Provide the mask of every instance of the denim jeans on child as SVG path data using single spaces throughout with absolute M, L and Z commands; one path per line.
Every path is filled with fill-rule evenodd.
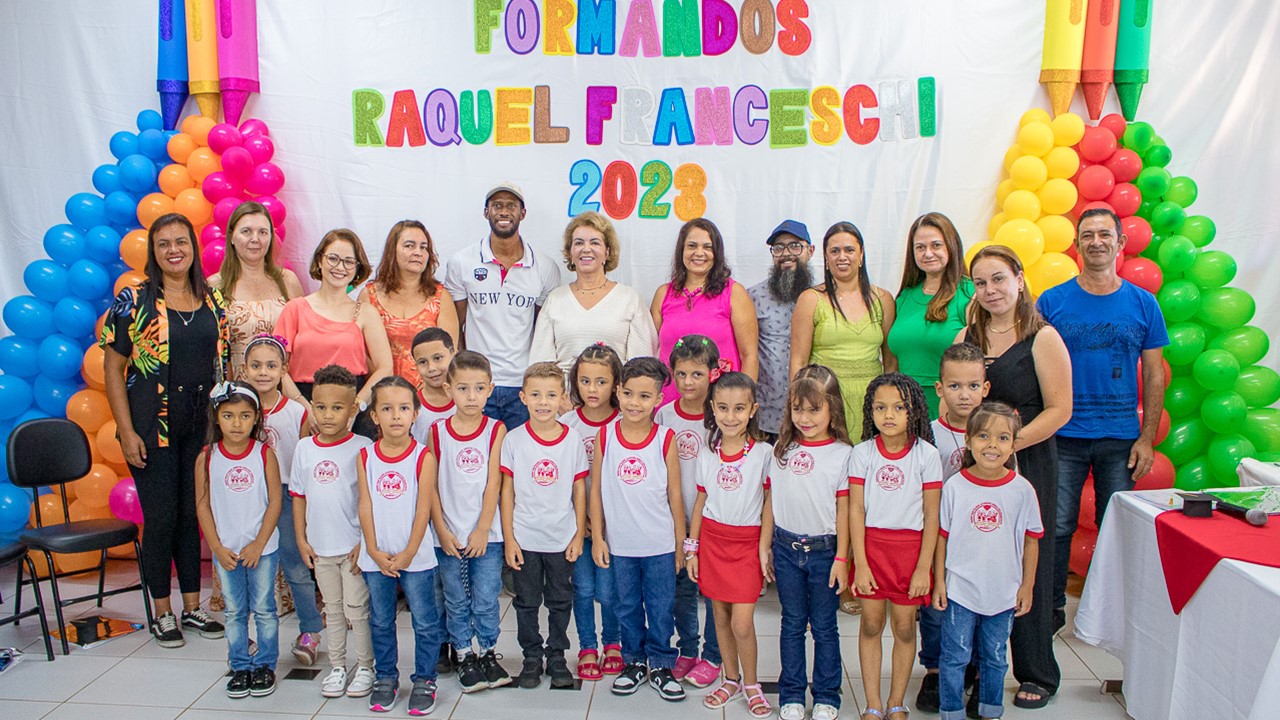
M 577 631 L 580 650 L 598 650 L 600 645 L 621 644 L 620 628 L 615 610 L 616 595 L 612 568 L 598 568 L 593 562 L 591 537 L 586 537 L 584 541 L 582 556 L 575 563 L 573 579 L 574 597 L 573 613 Z M 600 635 L 597 640 L 595 617 L 595 601 L 600 603 Z
M 285 486 L 281 513 L 278 520 L 279 536 L 279 565 L 289 586 L 294 602 L 300 633 L 321 633 L 323 624 L 316 600 L 316 585 L 309 568 L 301 558 L 296 539 L 292 500 Z
M 509 433 L 528 421 L 529 417 L 527 408 L 519 397 L 521 387 L 495 386 L 482 412 L 486 415 L 502 422 Z
M 262 556 L 254 569 L 239 563 L 234 570 L 226 571 L 216 559 L 213 564 L 219 576 L 225 604 L 225 634 L 228 645 L 228 659 L 232 671 L 250 670 L 256 667 L 276 668 L 278 656 L 278 623 L 275 594 L 275 582 L 278 566 L 278 552 Z M 249 612 L 253 613 L 256 627 L 257 653 L 251 657 L 249 653 L 248 622 Z
M 702 658 L 713 665 L 721 665 L 721 659 L 711 601 L 701 595 L 698 585 L 688 577 L 687 570 L 682 569 L 676 579 L 675 612 L 674 620 L 677 636 L 677 646 L 680 657 L 699 658 L 699 641 L 702 640 Z M 700 639 L 698 620 L 698 607 L 701 603 L 705 607 L 703 631 Z
M 966 717 L 964 696 L 965 670 L 976 650 L 979 673 L 978 681 L 979 713 L 982 718 L 1000 718 L 1003 712 L 1004 679 L 1008 669 L 1006 650 L 1014 618 L 1014 609 L 1010 609 L 992 616 L 984 616 L 973 612 L 953 600 L 948 600 L 942 626 L 942 648 L 939 671 L 941 720 L 962 720 Z
M 441 575 L 444 593 L 446 622 L 444 631 L 448 640 L 459 654 L 471 651 L 474 636 L 481 651 L 491 649 L 496 645 L 499 634 L 500 609 L 498 600 L 501 590 L 501 579 L 504 556 L 503 543 L 489 542 L 484 555 L 476 558 L 455 558 L 439 548 L 435 550 L 439 566 L 436 571 Z
M 675 560 L 673 552 L 649 557 L 629 557 L 612 555 L 611 562 L 617 595 L 617 613 L 622 635 L 623 657 L 625 663 L 646 663 L 653 669 L 673 669 L 678 654 L 671 644 L 671 637 L 674 631 Z
M 375 662 L 375 674 L 378 679 L 398 679 L 398 647 L 396 629 L 397 588 L 402 589 L 409 608 L 414 636 L 414 667 L 411 680 L 436 680 L 436 665 L 439 653 L 438 611 L 435 605 L 434 581 L 435 569 L 419 571 L 400 571 L 399 577 L 391 577 L 378 572 L 363 572 L 369 592 L 369 618 Z
M 805 639 L 806 629 L 811 630 L 814 642 L 814 660 L 812 690 L 813 702 L 840 708 L 843 675 L 837 620 L 839 597 L 835 588 L 829 586 L 830 573 L 835 558 L 836 536 L 803 537 L 775 527 L 772 545 L 776 587 L 782 608 L 780 647 L 781 672 L 778 683 L 780 704 L 805 704 L 805 690 L 808 685 Z
M 1054 537 L 1055 541 L 1053 602 L 1055 610 L 1065 607 L 1071 545 L 1078 521 L 1083 487 L 1091 471 L 1094 479 L 1097 527 L 1101 527 L 1105 510 L 1114 492 L 1133 490 L 1132 470 L 1127 467 L 1128 458 L 1134 441 L 1109 438 L 1089 439 L 1064 437 L 1059 435 L 1056 440 L 1058 459 L 1058 490 Z

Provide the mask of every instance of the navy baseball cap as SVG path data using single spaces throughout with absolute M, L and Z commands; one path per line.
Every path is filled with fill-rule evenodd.
M 767 238 L 766 243 L 771 245 L 778 236 L 784 234 L 791 234 L 801 239 L 807 243 L 812 244 L 807 228 L 805 224 L 795 220 L 788 219 L 781 222 L 772 232 Z

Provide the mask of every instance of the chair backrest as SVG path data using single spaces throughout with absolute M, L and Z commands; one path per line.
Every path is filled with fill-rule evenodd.
M 7 448 L 9 478 L 13 485 L 24 488 L 35 488 L 62 484 L 81 478 L 88 474 L 92 466 L 92 455 L 86 434 L 78 425 L 65 419 L 44 418 L 26 421 L 14 428 L 9 436 Z

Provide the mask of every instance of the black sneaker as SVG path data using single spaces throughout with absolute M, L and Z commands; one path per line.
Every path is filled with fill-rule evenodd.
M 272 694 L 276 688 L 276 683 L 275 674 L 273 670 L 264 666 L 261 666 L 254 669 L 251 674 L 250 694 L 255 697 L 260 697 Z
M 682 684 L 675 678 L 671 668 L 660 668 L 652 671 L 649 675 L 649 683 L 657 692 L 662 699 L 673 702 L 684 700 L 686 696 Z
M 369 696 L 369 709 L 374 712 L 390 712 L 396 704 L 399 684 L 398 679 L 384 678 L 375 680 L 372 692 Z
M 980 720 L 979 703 L 980 705 L 978 683 L 975 682 L 966 704 L 966 717 L 972 720 Z
M 436 668 L 437 675 L 441 675 L 451 673 L 458 669 L 459 662 L 459 658 L 457 653 L 451 643 L 446 642 L 441 644 Z
M 540 680 L 543 670 L 543 664 L 541 659 L 526 657 L 523 662 L 523 666 L 518 678 L 519 687 L 526 689 L 532 689 L 540 686 Z
M 464 693 L 470 693 L 486 689 L 489 687 L 485 674 L 478 657 L 475 653 L 467 653 L 460 662 L 457 673 L 459 683 Z
M 511 676 L 500 664 L 494 650 L 491 649 L 480 656 L 479 661 L 489 688 L 497 688 L 511 684 L 512 680 Z
M 251 692 L 251 673 L 245 669 L 238 671 L 234 671 L 226 686 L 226 692 L 229 697 L 234 698 L 243 698 L 249 696 Z
M 648 675 L 648 667 L 643 663 L 630 663 L 625 666 L 622 671 L 615 679 L 611 688 L 612 693 L 618 695 L 633 695 L 645 681 Z
M 437 687 L 435 681 L 421 679 L 414 681 L 408 703 L 408 715 L 413 716 L 424 716 L 430 713 L 434 707 Z
M 202 608 L 198 607 L 191 611 L 184 610 L 181 616 L 181 625 L 185 628 L 189 628 L 199 633 L 204 639 L 222 639 L 225 634 L 224 626 L 213 618 L 209 613 Z
M 575 680 L 573 675 L 569 670 L 567 666 L 566 660 L 563 654 L 553 654 L 547 658 L 546 667 L 546 671 L 550 678 L 550 686 L 554 689 L 560 689 L 573 688 L 575 685 Z
M 185 640 L 179 628 L 176 616 L 171 611 L 156 617 L 151 627 L 151 632 L 160 647 L 169 648 L 181 647 L 185 645 Z
M 915 701 L 915 707 L 917 711 L 931 713 L 938 713 L 940 705 L 939 686 L 939 674 L 935 672 L 925 674 Z

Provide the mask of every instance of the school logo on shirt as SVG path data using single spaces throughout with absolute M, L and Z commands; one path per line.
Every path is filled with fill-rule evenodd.
M 587 459 L 589 465 L 593 462 L 597 436 L 591 436 L 584 439 L 584 447 Z
M 458 469 L 464 473 L 473 474 L 480 471 L 484 465 L 484 458 L 480 451 L 472 447 L 468 446 L 462 448 L 457 454 L 455 458 L 455 464 Z
M 623 482 L 629 485 L 634 485 L 639 483 L 647 477 L 647 467 L 643 460 L 638 457 L 633 456 L 624 459 L 620 462 L 617 468 L 617 476 Z
M 677 434 L 676 439 L 679 460 L 692 460 L 697 456 L 703 444 L 703 440 L 699 433 L 691 430 L 685 430 Z
M 541 486 L 549 486 L 553 484 L 558 480 L 559 474 L 558 467 L 555 462 L 549 459 L 543 459 L 534 464 L 532 471 L 532 477 L 535 483 Z
M 808 475 L 814 468 L 815 464 L 815 460 L 811 453 L 802 450 L 793 454 L 787 463 L 789 468 L 795 475 Z
M 407 482 L 404 476 L 400 473 L 391 469 L 379 476 L 375 483 L 375 491 L 384 498 L 390 500 L 394 500 L 402 496 L 407 491 Z
M 330 460 L 323 460 L 314 466 L 313 471 L 313 479 L 318 483 L 324 485 L 331 484 L 337 481 L 340 475 L 340 470 L 338 465 L 334 462 Z
M 473 275 L 476 281 L 483 282 L 487 278 L 488 274 L 488 269 L 483 267 L 474 268 Z
M 722 466 L 718 472 L 716 477 L 716 481 L 719 487 L 727 491 L 733 491 L 739 489 L 742 484 L 743 478 L 739 465 L 730 465 Z
M 876 474 L 875 481 L 880 488 L 887 491 L 895 491 L 903 487 L 905 480 L 905 474 L 897 465 L 885 465 L 880 468 Z
M 279 438 L 279 433 L 274 427 L 268 426 L 264 426 L 267 444 L 274 449 L 278 447 L 280 436 Z
M 224 485 L 229 491 L 238 493 L 247 491 L 253 487 L 254 481 L 253 473 L 247 468 L 243 466 L 237 465 L 228 470 L 224 477 Z
M 952 452 L 949 458 L 949 465 L 952 469 L 957 471 L 961 469 L 963 458 L 964 448 L 958 448 Z
M 980 532 L 992 532 L 998 529 L 1003 523 L 1003 513 L 999 506 L 990 502 L 981 502 L 972 509 L 970 516 L 971 525 Z

